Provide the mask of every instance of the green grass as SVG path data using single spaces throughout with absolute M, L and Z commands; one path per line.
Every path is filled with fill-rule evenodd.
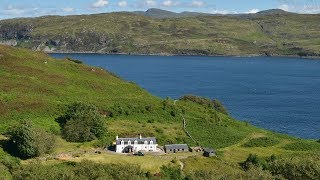
M 246 143 L 242 145 L 245 147 L 268 147 L 273 146 L 279 143 L 279 141 L 275 139 L 268 137 L 258 137 L 260 138 L 251 139 Z
M 320 149 L 320 143 L 315 141 L 310 141 L 301 140 L 285 145 L 283 148 L 287 150 L 298 151 L 319 151 Z

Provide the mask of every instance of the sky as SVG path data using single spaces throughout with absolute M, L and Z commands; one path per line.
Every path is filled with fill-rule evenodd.
M 0 19 L 4 19 L 20 17 L 33 17 L 47 15 L 62 15 L 85 14 L 103 13 L 107 12 L 122 11 L 144 11 L 150 8 L 157 8 L 177 12 L 188 11 L 224 14 L 241 13 L 255 13 L 262 10 L 273 9 L 281 9 L 292 12 L 314 14 L 320 13 L 320 0 L 0 0 Z

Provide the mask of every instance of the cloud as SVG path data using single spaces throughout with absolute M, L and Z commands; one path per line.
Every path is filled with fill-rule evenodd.
M 215 14 L 236 14 L 239 12 L 232 10 L 223 10 L 219 9 L 221 10 L 216 9 L 211 11 L 208 13 Z
M 206 3 L 204 1 L 200 1 L 196 0 L 197 1 L 193 1 L 191 4 L 191 6 L 196 7 L 201 7 L 205 6 Z
M 170 0 L 167 0 L 162 2 L 162 6 L 169 7 L 175 6 L 178 5 L 178 2 L 174 2 Z
M 47 8 L 29 7 L 21 7 L 10 5 L 9 6 L 0 11 L 0 19 L 10 18 L 19 17 L 34 17 L 48 15 L 53 15 L 62 14 L 66 12 L 62 9 L 52 8 Z
M 282 4 L 278 6 L 278 8 L 284 10 L 284 11 L 300 13 L 307 14 L 316 14 L 320 13 L 320 4 L 306 4 L 302 5 L 292 4 Z
M 101 8 L 106 6 L 110 3 L 109 2 L 108 0 L 97 0 L 96 2 L 92 4 L 92 7 L 95 8 Z
M 70 7 L 64 7 L 66 8 L 62 8 L 63 12 L 69 13 L 74 12 L 74 8 Z
M 254 14 L 260 11 L 259 9 L 252 9 L 246 12 L 244 13 L 250 14 Z
M 127 1 L 120 1 L 119 3 L 118 1 L 118 6 L 121 7 L 127 7 L 128 5 Z
M 285 11 L 290 11 L 290 6 L 287 4 L 283 4 L 279 6 L 278 9 L 281 9 Z
M 318 5 L 310 6 L 312 5 L 305 5 L 297 12 L 301 13 L 312 14 L 319 14 L 320 12 L 320 6 Z
M 145 0 L 145 2 L 144 2 L 146 6 L 150 6 L 148 7 L 153 6 L 157 6 L 157 2 L 154 0 Z
M 24 13 L 25 13 L 25 9 L 13 6 L 14 5 L 9 5 L 9 6 L 5 8 L 2 14 L 15 15 L 20 15 Z

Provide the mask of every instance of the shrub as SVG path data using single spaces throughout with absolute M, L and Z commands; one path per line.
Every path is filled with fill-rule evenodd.
M 50 134 L 46 132 L 41 129 L 35 128 L 33 124 L 29 121 L 22 121 L 21 123 L 16 126 L 13 127 L 8 131 L 7 136 L 8 134 L 10 140 L 9 141 L 7 145 L 7 147 L 8 151 L 19 157 L 24 158 L 29 158 L 36 157 L 42 154 L 50 152 L 50 151 L 54 146 L 53 147 L 54 141 L 54 137 Z
M 21 180 L 30 179 L 44 179 L 48 180 L 65 179 L 83 179 L 87 180 L 92 179 L 115 179 L 119 180 L 134 179 L 142 179 L 146 176 L 142 172 L 140 167 L 136 165 L 120 164 L 107 164 L 97 163 L 90 161 L 83 161 L 79 163 L 73 162 L 68 162 L 61 164 L 46 165 L 38 162 L 31 163 L 26 165 L 22 165 L 16 168 L 12 171 L 13 179 Z
M 64 115 L 60 117 L 56 120 L 60 125 L 62 129 L 62 135 L 67 141 L 74 142 L 84 142 L 93 140 L 101 137 L 105 134 L 106 130 L 106 126 L 102 116 L 99 113 L 96 107 L 92 105 L 83 103 L 75 103 L 70 105 Z
M 0 163 L 0 179 L 12 179 L 9 169 L 4 165 Z
M 313 154 L 309 155 L 303 154 L 305 155 L 295 155 L 284 157 L 279 158 L 274 161 L 270 163 L 270 170 L 273 174 L 278 175 L 280 175 L 287 179 L 295 179 L 299 180 L 310 179 L 320 179 L 320 155 L 318 154 Z
M 182 97 L 181 96 L 180 100 L 195 102 L 195 103 L 208 107 L 210 107 L 221 113 L 228 115 L 228 111 L 227 110 L 222 104 L 219 100 L 211 100 L 207 98 L 202 97 L 193 95 L 186 95 Z
M 72 57 L 66 57 L 66 59 L 72 62 L 79 64 L 83 64 L 83 62 L 79 60 L 71 58 Z
M 279 143 L 279 141 L 269 137 L 261 137 L 259 138 L 251 139 L 246 143 L 242 146 L 247 147 L 266 147 L 273 146 Z
M 217 111 L 226 115 L 228 115 L 229 114 L 227 110 L 219 100 L 214 100 L 212 101 L 213 105 L 213 108 Z
M 6 166 L 9 170 L 13 169 L 15 167 L 20 165 L 20 159 L 15 157 L 13 157 L 9 155 L 2 157 L 1 162 L 0 160 L 1 164 L 2 164 Z
M 253 167 L 260 167 L 264 169 L 267 169 L 268 168 L 268 164 L 267 163 L 264 159 L 260 158 L 255 154 L 250 154 L 246 160 L 245 162 L 241 163 L 242 168 L 247 171 Z

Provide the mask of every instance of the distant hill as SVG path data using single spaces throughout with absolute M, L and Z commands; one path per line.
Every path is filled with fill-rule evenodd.
M 255 14 L 266 15 L 275 15 L 288 14 L 292 14 L 292 13 L 279 9 L 269 9 L 271 10 L 267 10 L 261 11 Z
M 0 20 L 0 44 L 4 44 L 49 52 L 85 52 L 108 53 L 143 54 L 182 55 L 218 55 L 251 56 L 261 55 L 276 56 L 320 56 L 320 28 L 319 23 L 320 15 L 290 13 L 282 10 L 277 9 L 262 11 L 255 14 L 243 14 L 217 15 L 192 12 L 176 13 L 158 9 L 150 9 L 145 12 L 121 12 L 86 15 L 60 16 L 47 16 L 35 18 L 28 18 Z
M 160 9 L 152 8 L 144 12 L 145 11 L 140 11 L 132 12 L 136 14 L 142 15 L 153 18 L 173 18 L 186 17 L 201 16 L 205 16 L 212 15 L 214 14 L 202 13 L 196 12 L 192 12 L 184 11 L 186 12 L 177 13 Z

